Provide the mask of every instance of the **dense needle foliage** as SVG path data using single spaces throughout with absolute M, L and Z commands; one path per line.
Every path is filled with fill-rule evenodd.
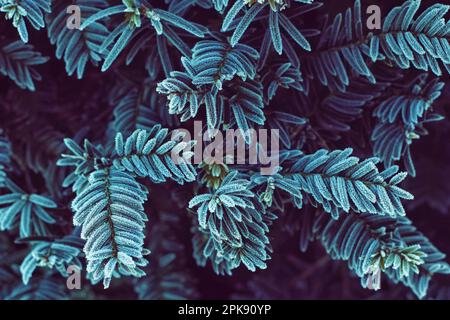
M 0 299 L 185 299 L 204 298 L 299 299 L 304 298 L 449 299 L 450 207 L 450 124 L 448 117 L 450 102 L 450 6 L 441 1 L 228 0 L 0 0 Z M 196 146 L 213 147 L 216 133 L 228 129 L 278 129 L 279 151 L 266 155 L 280 160 L 270 175 L 261 174 L 262 163 L 229 163 L 227 154 L 222 161 L 194 161 Z M 376 4 L 381 8 L 381 28 L 369 30 L 367 7 Z M 79 28 L 69 28 L 67 7 L 76 5 L 81 15 Z M 256 137 L 245 133 L 241 141 L 232 139 L 232 147 L 250 149 Z M 189 134 L 198 120 L 202 130 L 210 129 L 204 142 Z M 66 280 L 80 270 L 81 288 L 67 287 Z M 184 153 L 176 162 L 172 155 Z

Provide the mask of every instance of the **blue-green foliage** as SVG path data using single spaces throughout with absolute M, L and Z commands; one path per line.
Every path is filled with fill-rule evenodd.
M 356 74 L 363 76 L 373 83 L 376 81 L 369 67 L 369 61 L 388 60 L 403 69 L 409 69 L 411 65 L 420 70 L 431 71 L 438 76 L 442 74 L 439 64 L 440 60 L 448 71 L 450 60 L 450 46 L 448 38 L 450 31 L 449 26 L 444 17 L 450 7 L 439 3 L 426 9 L 416 18 L 414 17 L 420 6 L 421 0 L 407 0 L 402 6 L 393 8 L 386 17 L 380 33 L 364 33 L 361 12 L 361 2 L 356 0 L 353 9 L 348 8 L 344 15 L 338 14 L 322 34 L 317 48 L 318 54 L 312 55 L 308 62 L 308 68 L 320 81 L 323 85 L 334 86 L 343 90 L 349 83 L 349 74 L 344 62 L 346 62 Z
M 68 267 L 75 268 L 82 270 L 82 264 L 79 258 L 83 244 L 83 243 L 79 237 L 75 235 L 69 235 L 55 241 L 45 239 L 43 240 L 35 240 L 31 238 L 28 240 L 33 244 L 31 250 L 23 261 L 20 267 L 23 282 L 26 286 L 28 284 L 33 274 L 38 267 L 51 268 L 49 269 L 55 268 L 62 276 L 67 277 L 68 275 Z
M 197 207 L 198 223 L 200 228 L 209 232 L 209 238 L 203 252 L 204 256 L 208 257 L 212 254 L 223 257 L 229 270 L 236 268 L 242 263 L 250 270 L 254 271 L 258 268 L 263 269 L 267 267 L 266 262 L 270 257 L 268 250 L 269 239 L 266 234 L 269 230 L 264 216 L 272 216 L 269 212 L 265 213 L 265 208 L 256 195 L 248 188 L 250 181 L 238 178 L 238 172 L 234 171 L 227 175 L 218 189 L 207 193 L 195 196 L 189 203 L 189 208 Z
M 418 246 L 425 255 L 423 259 L 424 263 L 419 266 L 419 272 L 409 272 L 407 276 L 406 274 L 408 270 L 392 268 L 387 271 L 388 277 L 395 282 L 400 282 L 411 289 L 419 298 L 423 298 L 427 293 L 430 282 L 434 274 L 442 274 L 446 275 L 450 274 L 450 265 L 445 261 L 446 255 L 439 250 L 420 232 L 414 227 L 409 219 L 403 217 L 396 230 L 404 243 L 403 246 Z
M 64 290 L 64 288 L 59 279 L 49 277 L 45 277 L 35 281 L 27 285 L 21 284 L 14 288 L 10 294 L 4 298 L 6 300 L 64 300 L 68 299 L 68 294 Z
M 149 220 L 144 212 L 143 204 L 147 199 L 147 189 L 136 181 L 136 177 L 146 178 L 155 183 L 162 183 L 169 177 L 180 184 L 195 180 L 196 172 L 188 160 L 192 154 L 190 150 L 194 141 L 182 141 L 185 135 L 182 131 L 174 132 L 170 138 L 168 129 L 155 125 L 148 131 L 137 128 L 125 141 L 121 133 L 117 133 L 115 140 L 115 149 L 109 154 L 101 146 L 95 147 L 86 139 L 82 149 L 74 140 L 66 139 L 65 143 L 72 154 L 64 154 L 58 162 L 59 166 L 75 166 L 74 172 L 66 178 L 63 185 L 71 185 L 77 195 L 71 206 L 75 212 L 74 224 L 82 227 L 81 236 L 86 242 L 84 249 L 88 263 L 87 267 L 91 280 L 95 283 L 103 279 L 104 288 L 109 287 L 112 276 L 127 275 L 140 277 L 146 274 L 142 269 L 148 262 L 143 256 L 151 252 L 143 247 L 145 221 Z M 176 156 L 177 164 L 171 154 Z
M 70 167 L 74 166 L 76 168 L 63 180 L 63 187 L 67 187 L 72 185 L 72 190 L 77 193 L 83 190 L 88 184 L 87 178 L 94 170 L 98 169 L 105 159 L 105 152 L 101 146 L 95 146 L 85 138 L 83 148 L 79 146 L 77 142 L 68 138 L 64 140 L 66 146 L 73 154 L 63 154 L 61 159 L 58 159 L 57 166 Z
M 224 8 L 227 7 L 229 0 L 211 0 L 215 9 L 220 12 L 223 12 Z
M 9 141 L 4 137 L 3 136 L 1 128 L 0 131 L 0 186 L 1 188 L 4 184 L 7 177 L 7 173 L 6 172 L 10 164 L 11 148 Z
M 113 161 L 115 167 L 119 169 L 125 170 L 140 177 L 148 177 L 152 182 L 156 183 L 165 182 L 168 177 L 181 184 L 185 182 L 194 181 L 196 176 L 196 171 L 188 159 L 194 154 L 190 150 L 193 145 L 193 141 L 183 141 L 186 133 L 181 131 L 173 133 L 169 140 L 169 131 L 165 128 L 161 129 L 161 125 L 155 125 L 150 131 L 142 130 L 136 130 L 124 141 L 122 134 L 118 133 L 115 140 L 115 150 L 116 154 Z M 172 157 L 174 154 L 177 158 Z
M 275 1 L 252 2 L 244 1 L 235 1 L 233 5 L 229 10 L 223 21 L 221 30 L 226 31 L 234 29 L 230 42 L 234 47 L 240 40 L 252 22 L 257 19 L 258 15 L 265 11 L 269 11 L 269 27 L 266 32 L 270 37 L 273 47 L 278 54 L 282 54 L 283 50 L 283 42 L 289 41 L 282 37 L 281 29 L 295 42 L 303 49 L 308 51 L 312 50 L 310 44 L 303 35 L 289 19 L 286 15 L 281 12 L 284 8 L 291 6 L 291 1 L 283 1 L 279 2 Z M 310 4 L 314 0 L 302 0 L 301 2 Z M 242 10 L 245 14 L 241 17 L 237 17 Z M 247 10 L 246 6 L 247 2 L 250 6 Z M 312 10 L 309 6 L 307 11 Z M 268 10 L 263 9 L 268 8 Z
M 317 114 L 322 127 L 332 131 L 345 132 L 350 131 L 351 127 L 350 124 L 360 117 L 367 106 L 375 101 L 386 89 L 390 87 L 391 83 L 379 81 L 375 84 L 371 84 L 368 80 L 362 79 L 360 81 L 350 84 L 344 92 L 337 90 L 321 101 L 319 108 L 322 109 Z
M 292 67 L 291 63 L 285 63 L 278 66 L 274 64 L 272 72 L 268 72 L 262 76 L 262 81 L 267 83 L 266 103 L 274 98 L 279 88 L 294 89 L 298 91 L 304 91 L 305 89 L 302 84 L 303 80 L 300 70 L 294 67 Z
M 289 132 L 290 129 L 295 126 L 300 127 L 304 127 L 307 123 L 309 119 L 295 115 L 295 114 L 278 111 L 272 113 L 267 122 L 268 127 L 274 130 L 278 130 L 280 140 L 284 147 L 290 150 L 293 146 Z
M 6 194 L 0 195 L 0 230 L 10 230 L 19 225 L 20 235 L 22 237 L 28 237 L 32 235 L 47 235 L 47 224 L 52 224 L 56 222 L 54 218 L 46 210 L 58 207 L 54 201 L 44 196 L 36 194 L 28 194 L 13 182 L 8 180 L 5 185 L 9 191 Z
M 445 84 L 437 79 L 434 79 L 428 82 L 428 77 L 426 73 L 417 79 L 409 86 L 408 91 L 404 92 L 400 95 L 390 97 L 378 105 L 375 109 L 373 113 L 382 123 L 394 123 L 400 116 L 404 125 L 414 125 L 418 123 L 419 119 L 423 117 L 425 113 L 431 106 L 436 99 L 441 95 L 441 91 Z M 415 83 L 417 80 L 418 84 Z
M 225 275 L 232 276 L 232 264 L 228 263 L 227 259 L 222 255 L 220 251 L 215 250 L 211 250 L 211 247 L 214 247 L 214 241 L 212 238 L 212 236 L 208 230 L 200 227 L 197 221 L 194 221 L 191 229 L 192 235 L 192 239 L 193 255 L 197 265 L 201 267 L 205 267 L 210 263 L 213 270 L 217 275 Z
M 369 50 L 369 45 L 365 42 L 365 38 L 361 13 L 361 5 L 360 0 L 355 0 L 353 11 L 350 7 L 346 10 L 345 15 L 341 14 L 336 15 L 332 23 L 329 24 L 321 34 L 320 40 L 316 48 L 317 52 L 308 60 L 308 66 L 310 73 L 315 75 L 323 85 L 340 88 L 343 92 L 345 87 L 349 85 L 349 73 L 346 64 L 350 67 L 352 71 L 361 76 L 366 77 L 372 84 L 376 81 L 366 62 Z
M 262 99 L 262 87 L 258 80 L 254 80 L 256 73 L 256 61 L 259 56 L 256 50 L 247 45 L 237 44 L 234 48 L 225 42 L 217 40 L 199 41 L 194 47 L 192 59 L 182 58 L 182 62 L 186 72 L 173 71 L 168 78 L 158 84 L 157 91 L 167 96 L 169 103 L 169 113 L 181 115 L 181 122 L 196 117 L 201 105 L 205 104 L 207 124 L 209 128 L 217 128 L 225 119 L 225 113 L 230 112 L 231 125 L 236 124 L 239 128 L 246 130 L 251 126 L 249 122 L 261 125 L 265 123 L 265 116 L 261 110 L 264 106 Z M 224 96 L 229 90 L 231 97 Z
M 247 143 L 251 143 L 252 139 L 251 135 L 246 134 L 251 129 L 255 128 L 255 127 L 264 125 L 266 118 L 263 110 L 264 106 L 263 97 L 263 87 L 261 83 L 262 82 L 250 80 L 244 81 L 237 79 L 228 85 L 231 92 L 232 89 L 233 95 L 229 98 L 227 109 L 223 111 L 225 120 L 230 128 L 239 128 L 244 134 L 244 138 Z
M 355 73 L 351 73 L 349 86 L 340 87 L 337 82 L 329 84 L 330 89 L 328 95 L 320 96 L 316 93 L 317 88 L 307 88 L 306 92 L 301 93 L 296 96 L 295 106 L 295 112 L 307 118 L 317 130 L 326 135 L 330 135 L 333 140 L 336 140 L 336 132 L 340 137 L 343 133 L 351 131 L 352 125 L 359 119 L 364 118 L 364 114 L 366 110 L 372 110 L 377 104 L 379 100 L 389 95 L 391 89 L 395 83 L 401 82 L 403 76 L 395 71 L 382 65 L 374 70 L 374 75 L 376 79 L 376 83 L 372 83 L 364 77 L 359 76 Z M 304 84 L 309 86 L 308 81 Z
M 105 38 L 100 47 L 100 52 L 108 52 L 102 67 L 102 71 L 106 71 L 130 42 L 132 38 L 137 36 L 141 29 L 152 27 L 156 33 L 157 39 L 161 35 L 165 36 L 169 41 L 184 54 L 187 46 L 176 33 L 172 30 L 171 26 L 179 28 L 199 37 L 203 37 L 206 31 L 204 28 L 188 21 L 174 14 L 164 10 L 158 9 L 154 9 L 145 4 L 147 1 L 123 0 L 123 4 L 106 8 L 92 15 L 84 21 L 81 27 L 82 31 L 99 20 L 119 14 L 124 15 L 124 21 L 121 23 Z M 163 52 L 168 50 L 165 44 L 157 47 L 163 64 L 167 58 Z M 138 51 L 140 47 L 134 47 L 133 51 Z M 145 20 L 141 21 L 141 16 Z
M 51 0 L 0 0 L 0 12 L 5 13 L 5 18 L 12 21 L 12 23 L 17 30 L 23 42 L 28 42 L 27 21 L 35 29 L 39 30 L 45 26 L 45 22 L 44 15 L 51 12 Z
M 51 43 L 56 45 L 56 49 L 55 56 L 59 59 L 63 58 L 66 66 L 67 75 L 71 75 L 76 72 L 78 80 L 82 78 L 87 64 L 89 61 L 96 65 L 103 59 L 103 55 L 100 51 L 100 47 L 104 40 L 108 36 L 109 32 L 106 26 L 98 22 L 94 22 L 82 31 L 77 29 L 70 29 L 66 26 L 67 22 L 67 15 L 66 10 L 68 5 L 75 5 L 79 6 L 82 17 L 88 17 L 98 12 L 103 7 L 109 5 L 106 0 L 79 0 L 75 1 L 59 1 L 53 4 L 52 13 L 47 16 L 47 31 Z
M 34 51 L 34 47 L 31 45 L 25 44 L 21 41 L 15 41 L 8 44 L 0 44 L 0 74 L 8 77 L 16 83 L 20 88 L 35 91 L 35 86 L 34 81 L 40 81 L 42 78 L 35 68 L 35 66 L 43 64 L 48 61 L 48 57 L 44 57 L 38 52 Z
M 412 65 L 418 69 L 426 71 L 430 70 L 436 75 L 442 75 L 442 71 L 439 65 L 439 61 L 443 64 L 446 70 L 450 73 L 450 45 L 449 41 L 450 31 L 450 24 L 443 19 L 450 7 L 449 5 L 437 3 L 424 10 L 420 15 L 415 16 L 421 4 L 421 0 L 411 0 L 403 2 L 404 4 L 391 10 L 384 20 L 383 27 L 380 34 L 370 37 L 370 55 L 373 60 L 376 60 L 381 50 L 386 57 L 392 61 L 399 67 L 404 69 L 408 68 Z
M 21 169 L 15 172 L 14 167 L 17 167 L 17 163 L 11 167 L 10 173 L 11 177 L 15 174 L 33 176 L 34 174 L 41 175 L 45 182 L 45 186 L 46 190 L 53 200 L 58 201 L 62 196 L 62 191 L 60 185 L 66 174 L 64 170 L 60 170 L 56 165 L 55 161 L 64 149 L 64 145 L 63 140 L 65 135 L 58 126 L 52 125 L 47 122 L 49 115 L 45 110 L 47 105 L 52 104 L 44 94 L 37 93 L 38 97 L 34 100 L 37 104 L 34 108 L 30 108 L 31 103 L 28 99 L 33 93 L 21 91 L 12 101 L 3 103 L 11 104 L 12 113 L 6 112 L 4 119 L 15 119 L 13 124 L 5 127 L 5 131 L 9 131 L 8 137 L 12 131 L 20 131 L 20 135 L 13 135 L 14 139 L 11 139 L 12 153 L 21 159 L 20 162 Z M 24 186 L 18 180 L 17 183 L 29 192 L 34 188 L 30 185 Z M 22 171 L 25 167 L 28 172 L 25 175 Z
M 320 240 L 327 251 L 333 259 L 346 260 L 349 266 L 361 279 L 362 286 L 379 289 L 380 271 L 385 272 L 389 278 L 396 282 L 400 281 L 412 289 L 415 294 L 421 298 L 425 295 L 431 278 L 435 273 L 450 274 L 450 266 L 444 261 L 445 255 L 433 246 L 425 236 L 419 232 L 411 225 L 411 221 L 404 217 L 393 218 L 386 216 L 363 214 L 357 214 L 341 215 L 338 220 L 331 219 L 325 214 L 321 214 L 315 221 L 313 227 L 313 235 Z
M 381 158 L 386 166 L 391 166 L 394 161 L 399 161 L 403 156 L 409 174 L 415 177 L 415 168 L 411 157 L 410 146 L 414 140 L 427 133 L 423 126 L 425 123 L 442 120 L 441 116 L 437 114 L 429 114 L 428 112 L 434 102 L 441 94 L 444 83 L 436 79 L 428 81 L 428 74 L 422 74 L 415 79 L 409 84 L 402 88 L 399 94 L 393 95 L 387 98 L 378 105 L 373 111 L 373 115 L 379 119 L 372 133 L 371 140 L 375 142 L 373 147 L 375 155 Z
M 377 167 L 378 158 L 369 158 L 360 162 L 359 158 L 351 155 L 352 149 L 348 148 L 344 150 L 335 150 L 330 152 L 326 150 L 320 150 L 310 155 L 302 155 L 295 159 L 288 170 L 292 178 L 300 184 L 301 190 L 311 196 L 312 200 L 323 206 L 324 210 L 332 214 L 334 218 L 338 218 L 340 210 L 347 212 L 351 211 L 393 216 L 404 216 L 405 212 L 401 200 L 414 198 L 410 193 L 397 186 L 406 176 L 406 172 L 398 172 L 398 166 L 390 167 L 380 172 Z M 302 207 L 302 196 L 295 195 L 294 200 L 298 207 Z
M 223 82 L 231 80 L 236 76 L 240 77 L 244 82 L 247 78 L 254 79 L 256 74 L 255 63 L 259 56 L 258 52 L 249 46 L 245 45 L 240 45 L 232 47 L 228 44 L 221 41 L 211 41 L 206 40 L 197 42 L 193 49 L 192 59 L 183 59 L 183 64 L 186 69 L 192 78 L 192 84 L 198 87 L 206 86 L 208 90 L 212 92 L 216 89 L 221 90 L 223 86 Z
M 450 39 L 449 6 L 437 3 L 427 7 L 418 0 L 406 0 L 397 8 L 385 1 L 382 30 L 366 29 L 366 3 L 356 0 L 353 6 L 341 10 L 334 2 L 306 0 L 0 0 L 0 13 L 13 22 L 0 20 L 0 69 L 0 143 L 0 231 L 0 270 L 0 299 L 68 299 L 63 287 L 72 267 L 85 270 L 92 285 L 84 283 L 80 298 L 129 298 L 129 293 L 140 299 L 192 299 L 207 291 L 211 275 L 194 268 L 209 266 L 216 274 L 231 276 L 240 266 L 239 279 L 254 278 L 242 286 L 255 291 L 252 298 L 323 296 L 325 285 L 330 297 L 349 297 L 355 273 L 364 288 L 380 290 L 382 276 L 404 284 L 419 298 L 446 289 L 429 285 L 433 276 L 450 274 L 445 255 L 411 224 L 410 216 L 426 229 L 433 225 L 432 242 L 445 243 L 445 215 L 449 209 L 446 163 L 450 153 L 442 142 L 450 130 L 439 107 L 449 99 L 448 79 L 440 76 L 450 69 Z M 261 164 L 230 164 L 226 155 L 222 161 L 192 163 L 194 142 L 187 130 L 194 120 L 203 120 L 202 129 L 214 129 L 199 150 L 218 142 L 218 130 L 241 129 L 245 144 L 238 138 L 231 141 L 241 151 L 249 151 L 259 129 L 274 129 L 270 136 L 280 136 L 279 152 L 270 152 L 271 160 L 279 159 L 270 175 L 262 175 Z M 79 6 L 82 17 L 80 30 L 67 27 L 69 5 Z M 323 247 L 332 259 L 345 260 L 352 273 L 346 277 L 324 254 Z M 416 208 L 430 205 L 442 214 L 436 223 L 431 209 L 422 222 Z M 386 289 L 387 295 L 375 294 L 369 298 L 397 298 L 403 291 Z M 422 139 L 411 148 L 412 141 L 429 133 L 440 132 L 441 139 Z M 100 282 L 113 289 L 103 293 L 93 287 Z M 256 141 L 257 150 L 264 153 L 261 141 Z M 56 58 L 50 61 L 35 49 Z M 417 191 L 420 201 L 410 201 Z M 306 257 L 297 252 L 311 250 Z M 429 123 L 442 120 L 438 127 Z
M 273 204 L 275 208 L 282 210 L 284 207 L 285 198 L 301 198 L 301 184 L 288 174 L 286 175 L 279 173 L 283 168 L 279 167 L 277 172 L 271 175 L 262 175 L 258 173 L 251 175 L 251 183 L 255 185 L 259 197 L 264 204 L 270 208 Z
M 86 240 L 84 251 L 88 262 L 86 270 L 91 274 L 91 278 L 94 283 L 103 280 L 103 286 L 107 289 L 113 276 L 130 275 L 138 277 L 146 275 L 141 268 L 148 263 L 144 256 L 150 252 L 143 248 L 144 230 L 145 223 L 148 219 L 143 210 L 143 204 L 147 199 L 147 192 L 130 174 L 110 168 L 95 170 L 88 176 L 89 184 L 82 192 L 78 193 L 72 204 L 74 212 L 74 225 L 82 227 L 81 237 Z

